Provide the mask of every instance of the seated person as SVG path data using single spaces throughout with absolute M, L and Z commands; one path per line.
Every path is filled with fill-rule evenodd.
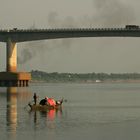
M 64 99 L 56 101 L 52 98 L 48 98 L 47 95 L 45 98 L 41 100 L 39 104 L 42 105 L 54 106 L 62 104 L 63 100 Z
M 47 105 L 47 101 L 48 97 L 45 97 L 45 98 L 41 100 L 39 104 L 42 105 Z
M 56 101 L 52 98 L 48 98 L 47 100 L 47 104 L 50 106 L 55 106 L 56 105 Z

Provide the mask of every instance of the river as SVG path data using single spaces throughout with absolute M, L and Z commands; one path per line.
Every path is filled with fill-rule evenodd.
M 37 84 L 32 84 L 27 88 L 16 88 L 12 87 L 8 88 L 0 88 L 0 134 L 1 140 L 38 140 L 42 139 L 55 140 L 92 140 L 139 140 L 140 138 L 140 83 L 108 83 L 86 84 L 69 84 L 59 83 L 55 84 L 41 83 L 35 83 Z M 31 111 L 27 104 L 28 102 L 33 100 L 33 95 L 35 91 L 39 97 L 39 100 L 46 96 L 51 97 L 58 99 L 64 98 L 65 102 L 63 103 L 62 110 L 57 111 L 53 110 L 44 112 L 38 111 Z

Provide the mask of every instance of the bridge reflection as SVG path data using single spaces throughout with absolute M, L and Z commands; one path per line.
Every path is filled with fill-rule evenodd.
M 7 118 L 7 124 L 8 128 L 11 132 L 12 137 L 16 137 L 17 120 L 17 88 L 13 87 L 9 87 L 11 88 L 7 88 L 7 116 L 6 114 Z
M 10 133 L 9 138 L 13 139 L 16 138 L 17 129 L 18 125 L 18 108 L 17 110 L 18 106 L 17 99 L 19 100 L 26 99 L 24 100 L 30 99 L 28 98 L 32 95 L 31 94 L 28 90 L 24 89 L 23 88 L 19 90 L 17 87 L 8 87 L 6 93 L 7 105 L 6 110 L 7 108 L 6 113 L 7 129 Z

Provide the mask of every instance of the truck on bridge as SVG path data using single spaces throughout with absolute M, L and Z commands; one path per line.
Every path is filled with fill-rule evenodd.
M 126 25 L 125 28 L 128 29 L 140 29 L 140 26 L 136 25 Z

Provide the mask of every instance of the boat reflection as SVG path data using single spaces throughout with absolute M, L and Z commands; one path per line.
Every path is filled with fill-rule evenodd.
M 62 113 L 62 108 L 60 109 L 49 109 L 45 111 L 38 111 L 32 110 L 29 112 L 30 116 L 31 118 L 31 116 L 33 117 L 33 121 L 35 126 L 35 130 L 40 125 L 44 124 L 45 126 L 43 127 L 51 128 L 55 128 L 55 121 L 58 117 L 60 119 L 62 117 L 63 111 Z
M 41 116 L 42 116 L 46 117 L 48 121 L 52 121 L 55 120 L 56 117 L 61 117 L 62 115 L 62 108 L 60 109 L 52 109 L 45 112 L 46 111 L 42 111 L 40 112 Z

